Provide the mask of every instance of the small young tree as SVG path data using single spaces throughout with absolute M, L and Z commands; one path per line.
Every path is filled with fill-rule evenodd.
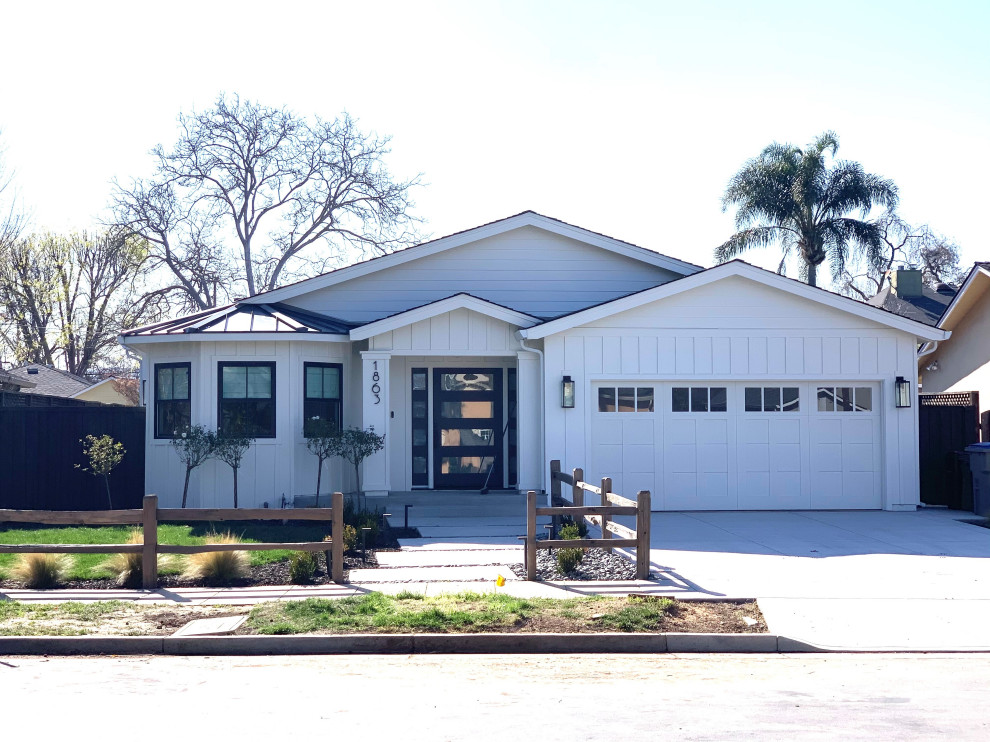
M 228 464 L 233 469 L 233 507 L 238 509 L 238 472 L 244 456 L 250 447 L 252 439 L 247 437 L 235 435 L 214 435 L 213 440 L 213 455 L 218 459 Z
M 326 460 L 336 454 L 338 429 L 330 422 L 315 417 L 305 422 L 306 445 L 309 451 L 318 458 L 318 470 L 315 507 L 319 507 L 319 503 L 321 488 L 322 468 Z
M 376 434 L 373 426 L 366 430 L 355 428 L 341 430 L 336 432 L 333 437 L 332 454 L 340 457 L 354 466 L 357 488 L 357 492 L 361 493 L 360 465 L 367 457 L 383 449 L 385 444 L 385 435 Z
M 203 426 L 196 425 L 181 431 L 176 431 L 175 436 L 172 440 L 172 445 L 181 461 L 185 464 L 186 469 L 181 507 L 186 508 L 188 488 L 191 472 L 206 461 L 213 455 L 216 437 Z
M 79 442 L 83 444 L 83 454 L 88 459 L 89 465 L 85 467 L 76 464 L 77 467 L 94 475 L 102 477 L 104 481 L 110 509 L 113 509 L 109 480 L 111 472 L 121 463 L 126 452 L 122 444 L 116 441 L 109 435 L 96 436 L 88 435 Z

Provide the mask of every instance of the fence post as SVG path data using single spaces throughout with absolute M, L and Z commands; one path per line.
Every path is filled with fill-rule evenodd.
M 537 496 L 535 491 L 531 490 L 527 492 L 527 530 L 525 546 L 526 552 L 525 556 L 527 575 L 527 580 L 531 581 L 536 580 L 537 574 L 536 524 L 536 502 Z
M 562 494 L 562 486 L 558 476 L 561 471 L 560 460 L 552 460 L 550 463 L 550 503 L 551 507 L 559 507 L 564 505 Z M 562 521 L 562 516 L 556 515 L 551 517 L 550 539 L 555 538 L 560 529 Z
M 611 478 L 606 477 L 601 480 L 601 505 L 604 506 L 610 505 L 607 498 L 607 493 L 611 492 L 612 484 Z M 607 524 L 610 518 L 605 514 L 601 514 L 601 521 L 602 539 L 611 539 L 612 535 L 607 528 Z M 612 547 L 608 546 L 604 548 L 607 553 L 612 553 Z
M 339 584 L 343 582 L 343 554 L 344 550 L 343 535 L 343 492 L 333 492 L 332 496 L 331 511 L 331 541 L 332 562 L 330 568 L 332 581 Z
M 582 468 L 576 468 L 572 470 L 573 481 L 572 490 L 572 502 L 575 507 L 583 507 L 584 503 L 584 491 L 578 484 L 583 481 L 584 472 Z M 583 516 L 581 516 L 581 520 L 583 521 Z M 575 519 L 576 523 L 579 519 Z
M 636 549 L 637 565 L 636 578 L 642 580 L 650 579 L 650 553 L 651 495 L 650 491 L 640 491 L 637 495 L 637 505 L 636 534 L 638 543 Z
M 158 562 L 157 558 L 158 536 L 157 518 L 158 500 L 157 495 L 151 494 L 143 498 L 142 526 L 143 530 L 142 565 L 142 573 L 143 589 L 148 590 L 156 590 L 158 585 Z

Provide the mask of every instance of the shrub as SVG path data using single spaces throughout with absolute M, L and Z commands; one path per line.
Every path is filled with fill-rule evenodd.
M 344 525 L 343 532 L 344 551 L 351 551 L 356 547 L 358 536 L 356 528 L 352 525 Z
M 561 526 L 561 531 L 568 526 L 575 526 L 577 529 L 577 537 L 583 538 L 587 537 L 588 533 L 587 524 L 583 517 L 576 521 L 569 516 L 567 516 L 562 519 Z
M 292 584 L 306 584 L 311 583 L 317 568 L 317 555 L 311 552 L 294 552 L 290 558 L 290 580 Z
M 209 585 L 221 585 L 249 576 L 249 558 L 246 551 L 221 551 L 193 554 L 188 557 L 186 568 L 182 576 L 185 579 L 200 580 Z M 236 544 L 241 543 L 240 539 L 228 532 L 224 534 L 212 534 L 206 538 L 206 544 Z
M 142 553 L 125 553 L 112 556 L 102 565 L 116 576 L 116 583 L 119 587 L 138 588 L 142 586 L 143 578 Z M 127 542 L 129 544 L 143 544 L 143 535 L 139 532 L 133 532 Z
M 566 575 L 574 569 L 582 562 L 584 554 L 584 549 L 574 548 L 557 549 L 556 558 L 559 570 Z M 580 539 L 580 534 L 579 527 L 572 522 L 562 526 L 557 537 L 565 540 Z
M 101 566 L 114 574 L 117 586 L 128 588 L 141 588 L 143 584 L 143 565 L 142 554 L 138 552 L 113 555 Z M 134 531 L 127 541 L 128 544 L 143 544 L 143 534 L 139 531 Z M 171 563 L 168 555 L 160 555 L 157 560 L 160 568 Z
M 23 582 L 25 587 L 29 589 L 51 589 L 63 582 L 66 574 L 72 565 L 72 558 L 65 554 L 37 553 L 21 554 L 12 572 L 13 577 Z

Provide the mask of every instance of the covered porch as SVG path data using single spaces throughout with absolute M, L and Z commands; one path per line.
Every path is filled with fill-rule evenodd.
M 539 490 L 542 486 L 542 367 L 540 349 L 523 347 L 514 330 L 534 324 L 536 319 L 463 294 L 352 330 L 352 340 L 367 340 L 367 348 L 361 351 L 362 427 L 386 432 L 385 448 L 363 463 L 362 487 L 368 497 L 385 497 L 393 493 L 412 493 L 425 490 L 470 492 Z

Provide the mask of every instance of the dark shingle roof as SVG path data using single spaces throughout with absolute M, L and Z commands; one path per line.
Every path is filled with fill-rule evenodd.
M 24 393 L 36 394 L 60 397 L 70 397 L 92 386 L 92 382 L 82 377 L 64 371 L 40 364 L 29 364 L 9 371 L 9 375 L 19 380 L 33 383 L 35 387 L 23 389 Z
M 868 304 L 893 312 L 906 318 L 918 321 L 931 326 L 935 326 L 955 295 L 955 289 L 951 287 L 938 291 L 932 289 L 927 286 L 922 286 L 922 296 L 903 298 L 896 295 L 888 283 L 877 295 L 867 300 Z

